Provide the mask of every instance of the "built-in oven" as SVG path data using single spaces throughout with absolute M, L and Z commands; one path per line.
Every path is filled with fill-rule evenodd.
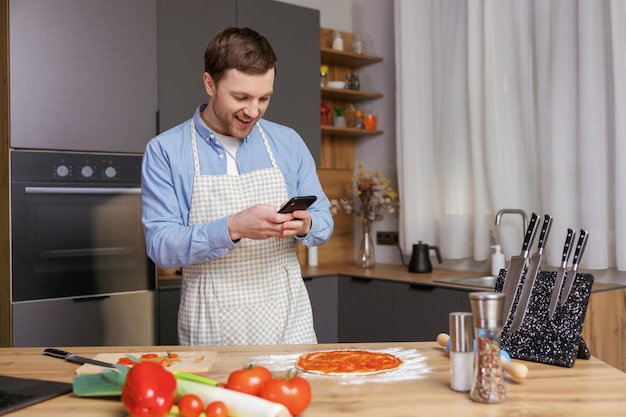
M 13 346 L 130 345 L 151 345 L 157 342 L 156 282 L 155 267 L 146 254 L 141 218 L 141 155 L 58 152 L 27 150 L 10 150 L 10 171 L 12 341 Z

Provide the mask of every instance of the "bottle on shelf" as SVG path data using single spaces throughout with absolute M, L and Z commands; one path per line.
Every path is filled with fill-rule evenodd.
M 328 66 L 326 65 L 321 65 L 320 67 L 321 87 L 325 87 L 327 86 L 328 72 Z

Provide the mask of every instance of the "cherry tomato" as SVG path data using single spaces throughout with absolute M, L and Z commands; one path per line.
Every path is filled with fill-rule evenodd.
M 179 399 L 178 404 L 179 412 L 182 417 L 198 417 L 204 410 L 204 405 L 201 399 L 197 395 L 193 394 L 185 394 Z
M 259 396 L 270 401 L 276 402 L 284 405 L 293 416 L 299 415 L 307 408 L 311 401 L 312 394 L 310 386 L 307 380 L 301 377 L 297 376 L 297 372 L 289 372 L 282 378 L 274 378 L 268 381 L 261 390 Z
M 225 403 L 221 401 L 215 401 L 210 403 L 207 407 L 206 412 L 206 417 L 228 417 L 228 409 Z
M 135 362 L 129 358 L 127 357 L 123 357 L 119 359 L 117 363 L 122 365 L 131 366 L 135 364 Z
M 148 354 L 143 354 L 141 355 L 141 359 L 144 360 L 154 359 L 158 358 L 158 354 L 154 353 L 146 353 Z
M 272 374 L 267 368 L 260 366 L 252 366 L 234 371 L 229 375 L 226 385 L 226 388 L 253 395 L 258 395 L 261 389 L 265 384 L 268 381 L 272 379 Z

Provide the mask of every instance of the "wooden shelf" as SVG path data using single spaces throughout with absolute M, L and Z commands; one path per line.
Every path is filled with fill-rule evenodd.
M 383 133 L 383 131 L 377 130 L 371 130 L 356 128 L 344 128 L 325 125 L 321 126 L 322 135 L 353 137 L 374 136 L 379 135 Z
M 383 98 L 383 94 L 379 93 L 367 92 L 359 90 L 343 89 L 338 89 L 327 87 L 321 87 L 322 99 L 332 100 L 336 100 L 354 102 L 359 102 L 378 99 Z
M 381 57 L 334 50 L 330 48 L 321 47 L 321 63 L 328 65 L 337 65 L 346 67 L 357 68 L 376 63 L 382 62 L 383 58 Z

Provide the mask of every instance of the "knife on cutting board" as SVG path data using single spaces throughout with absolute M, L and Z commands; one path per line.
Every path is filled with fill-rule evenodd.
M 587 242 L 588 236 L 588 231 L 581 229 L 580 234 L 573 257 L 572 266 L 568 271 L 563 284 L 563 293 L 561 299 L 561 305 L 565 304 L 566 301 L 571 291 L 578 269 L 580 262 L 582 256 Z
M 98 366 L 112 368 L 116 368 L 116 366 L 112 363 L 97 360 L 80 356 L 74 354 L 60 349 L 52 348 L 45 348 L 43 354 L 49 356 L 63 359 L 69 362 L 80 364 L 90 364 Z
M 573 229 L 569 228 L 568 229 L 562 253 L 562 260 L 557 272 L 549 306 L 549 320 L 551 320 L 558 304 L 559 296 L 560 296 L 564 278 L 567 272 L 567 266 L 573 246 L 572 244 L 575 237 L 576 233 Z
M 520 255 L 514 256 L 511 257 L 505 278 L 502 291 L 505 296 L 504 300 L 503 311 L 508 314 L 504 316 L 505 322 L 511 313 L 512 305 L 516 293 L 519 281 L 524 271 L 525 266 L 529 251 L 535 236 L 538 224 L 539 216 L 535 213 L 532 214 L 524 239 Z
M 544 248 L 546 242 L 552 225 L 553 219 L 549 214 L 545 214 L 536 252 L 531 255 L 529 265 L 524 282 L 522 286 L 522 290 L 513 320 L 509 332 L 512 333 L 518 330 L 525 316 L 529 301 L 540 266 Z

